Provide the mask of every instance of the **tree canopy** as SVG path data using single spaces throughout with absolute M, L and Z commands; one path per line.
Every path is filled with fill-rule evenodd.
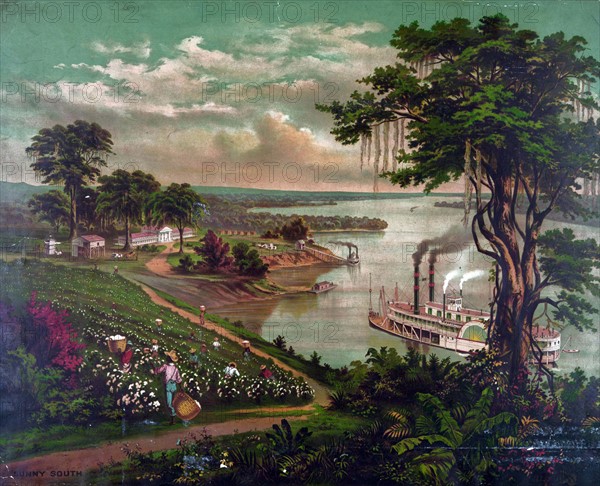
M 58 234 L 61 225 L 69 224 L 69 200 L 63 192 L 56 190 L 52 190 L 46 193 L 36 194 L 29 200 L 28 205 L 31 209 L 32 213 L 37 216 L 40 221 L 46 221 L 54 227 L 56 233 Z
M 146 214 L 149 221 L 155 224 L 159 224 L 163 223 L 175 225 L 179 231 L 180 237 L 180 246 L 179 253 L 183 254 L 183 234 L 184 230 L 187 225 L 196 226 L 201 215 L 206 213 L 206 207 L 201 196 L 186 183 L 181 184 L 173 183 L 166 190 L 151 194 L 147 201 L 145 209 Z
M 473 238 L 479 251 L 496 261 L 497 279 L 488 339 L 503 355 L 514 383 L 534 346 L 532 324 L 538 305 L 545 303 L 555 307 L 555 319 L 564 324 L 574 318 L 587 327 L 590 308 L 582 297 L 583 291 L 598 295 L 598 279 L 590 273 L 599 260 L 594 242 L 575 244 L 571 236 L 563 235 L 562 240 L 571 240 L 567 245 L 552 245 L 548 239 L 540 240 L 543 224 L 549 213 L 556 210 L 571 214 L 583 213 L 579 193 L 581 180 L 590 179 L 598 173 L 599 125 L 591 115 L 598 106 L 589 88 L 600 74 L 600 62 L 586 54 L 586 41 L 578 36 L 569 39 L 561 32 L 541 38 L 532 30 L 521 30 L 502 15 L 482 18 L 477 26 L 462 18 L 434 24 L 430 29 L 422 29 L 416 22 L 395 30 L 391 43 L 399 52 L 396 65 L 376 68 L 372 74 L 359 81 L 369 89 L 364 92 L 354 92 L 348 101 L 317 106 L 320 110 L 331 113 L 334 120 L 333 135 L 344 144 L 362 143 L 362 155 L 375 144 L 375 170 L 400 186 L 423 185 L 425 191 L 431 191 L 444 183 L 461 178 L 465 181 L 465 223 L 470 219 Z M 578 259 L 573 252 L 583 252 L 585 256 L 576 271 L 588 277 L 574 284 L 562 265 L 570 266 Z M 550 260 L 539 261 L 537 249 L 542 241 L 544 250 L 554 254 L 573 254 L 573 259 L 561 258 L 561 265 L 553 265 Z M 563 288 L 558 298 L 549 298 L 547 289 L 554 284 Z M 392 167 L 387 162 L 390 129 L 394 143 Z M 517 218 L 517 204 L 526 205 L 525 218 Z M 398 143 L 398 131 L 409 140 L 406 147 Z M 474 213 L 470 218 L 469 209 L 473 193 L 476 201 Z M 383 167 L 379 167 L 382 138 L 384 143 Z
M 90 123 L 86 121 L 78 120 L 66 127 L 58 124 L 51 128 L 41 129 L 32 139 L 32 144 L 25 149 L 28 156 L 33 157 L 34 161 L 31 165 L 32 169 L 43 177 L 42 184 L 64 184 L 64 190 L 69 195 L 70 203 L 70 238 L 77 236 L 77 195 L 82 187 L 95 181 L 100 174 L 100 168 L 106 165 L 106 156 L 113 154 L 111 134 L 96 123 Z
M 138 170 L 131 173 L 122 169 L 118 169 L 111 174 L 99 178 L 100 186 L 98 190 L 100 194 L 97 199 L 97 213 L 125 222 L 125 244 L 123 249 L 128 251 L 131 247 L 130 234 L 130 224 L 140 222 L 143 216 L 143 208 L 146 200 L 151 193 L 160 190 L 160 183 L 151 175 Z

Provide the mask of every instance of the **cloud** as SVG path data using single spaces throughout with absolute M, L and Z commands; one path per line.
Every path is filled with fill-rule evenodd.
M 146 59 L 150 57 L 151 51 L 149 40 L 141 43 L 135 44 L 128 47 L 115 43 L 107 44 L 100 42 L 94 42 L 91 47 L 95 51 L 99 53 L 111 55 L 125 53 L 131 53 L 137 57 Z
M 196 184 L 224 184 L 217 175 L 207 181 L 202 164 L 254 165 L 264 169 L 262 180 L 252 183 L 227 177 L 225 184 L 286 189 L 295 178 L 294 170 L 300 169 L 300 178 L 292 184 L 294 189 L 347 190 L 354 187 L 369 191 L 372 186 L 372 174 L 361 173 L 358 168 L 359 148 L 338 144 L 329 133 L 332 122 L 329 116 L 313 109 L 316 103 L 345 98 L 356 86 L 355 80 L 371 72 L 374 67 L 395 61 L 395 51 L 389 46 L 370 45 L 362 36 L 379 32 L 383 26 L 369 21 L 337 26 L 318 24 L 275 26 L 258 33 L 252 32 L 229 39 L 217 49 L 210 47 L 205 38 L 195 33 L 178 39 L 166 46 L 168 55 L 150 61 L 151 50 L 149 41 L 127 46 L 118 43 L 96 42 L 90 46 L 94 52 L 106 55 L 108 59 L 90 62 L 59 63 L 54 68 L 61 70 L 61 101 L 50 104 L 41 103 L 29 111 L 37 113 L 36 127 L 70 123 L 79 118 L 96 121 L 113 133 L 117 162 L 139 161 L 141 169 L 155 173 L 161 182 L 186 181 Z M 268 167 L 263 164 L 276 164 L 273 181 L 268 180 Z M 87 99 L 82 78 L 89 78 Z M 95 86 L 102 96 L 91 101 Z M 34 133 L 29 129 L 24 132 L 30 138 Z M 10 110 L 19 111 L 17 102 Z M 27 140 L 20 140 L 23 151 Z M 76 79 L 76 83 L 69 82 L 70 76 Z

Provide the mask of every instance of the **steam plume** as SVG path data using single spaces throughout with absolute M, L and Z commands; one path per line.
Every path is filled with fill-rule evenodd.
M 448 286 L 451 280 L 460 274 L 460 270 L 453 270 L 447 274 L 444 281 L 443 286 L 443 292 L 445 295 Z
M 459 284 L 461 291 L 463 287 L 463 283 L 467 281 L 484 275 L 486 273 L 482 270 L 476 270 L 474 271 L 468 272 L 462 276 L 462 277 Z

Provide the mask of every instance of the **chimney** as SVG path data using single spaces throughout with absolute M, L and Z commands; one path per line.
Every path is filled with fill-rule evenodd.
M 445 321 L 446 301 L 446 293 L 444 293 L 443 296 L 443 302 L 442 317 L 442 321 Z
M 414 271 L 414 314 L 417 315 L 419 314 L 419 280 L 420 276 L 419 271 L 419 266 L 415 264 Z
M 432 262 L 429 266 L 429 302 L 433 302 L 435 298 L 434 287 L 435 287 L 434 280 L 434 265 Z

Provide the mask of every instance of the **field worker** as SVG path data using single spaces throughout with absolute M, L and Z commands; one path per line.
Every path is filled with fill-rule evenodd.
M 250 359 L 251 352 L 250 347 L 250 342 L 246 340 L 241 342 L 244 348 L 243 351 L 243 355 L 242 355 L 244 360 L 247 361 Z
M 190 365 L 193 367 L 197 367 L 199 363 L 199 357 L 197 353 L 197 349 L 195 348 L 191 348 L 189 352 L 190 352 L 190 358 L 189 356 Z
M 213 348 L 215 351 L 219 351 L 221 347 L 221 344 L 218 337 L 215 337 L 212 344 L 213 344 Z
M 273 373 L 268 369 L 266 365 L 261 365 L 260 368 L 261 372 L 260 370 L 259 376 L 268 380 L 272 380 L 273 378 Z
M 170 351 L 165 353 L 167 358 L 167 363 L 158 368 L 151 371 L 154 374 L 164 374 L 163 380 L 165 385 L 166 393 L 167 405 L 170 410 L 171 417 L 170 418 L 170 425 L 174 425 L 175 410 L 172 404 L 173 396 L 177 390 L 177 386 L 182 380 L 180 373 L 175 364 L 179 360 L 175 350 Z
M 235 362 L 230 362 L 228 366 L 225 369 L 225 377 L 228 378 L 235 377 L 235 376 L 239 377 L 240 375 L 239 371 Z
M 133 355 L 133 346 L 131 341 L 127 341 L 125 349 L 121 355 L 120 359 L 122 372 L 126 373 L 129 372 L 131 368 L 131 362 Z

